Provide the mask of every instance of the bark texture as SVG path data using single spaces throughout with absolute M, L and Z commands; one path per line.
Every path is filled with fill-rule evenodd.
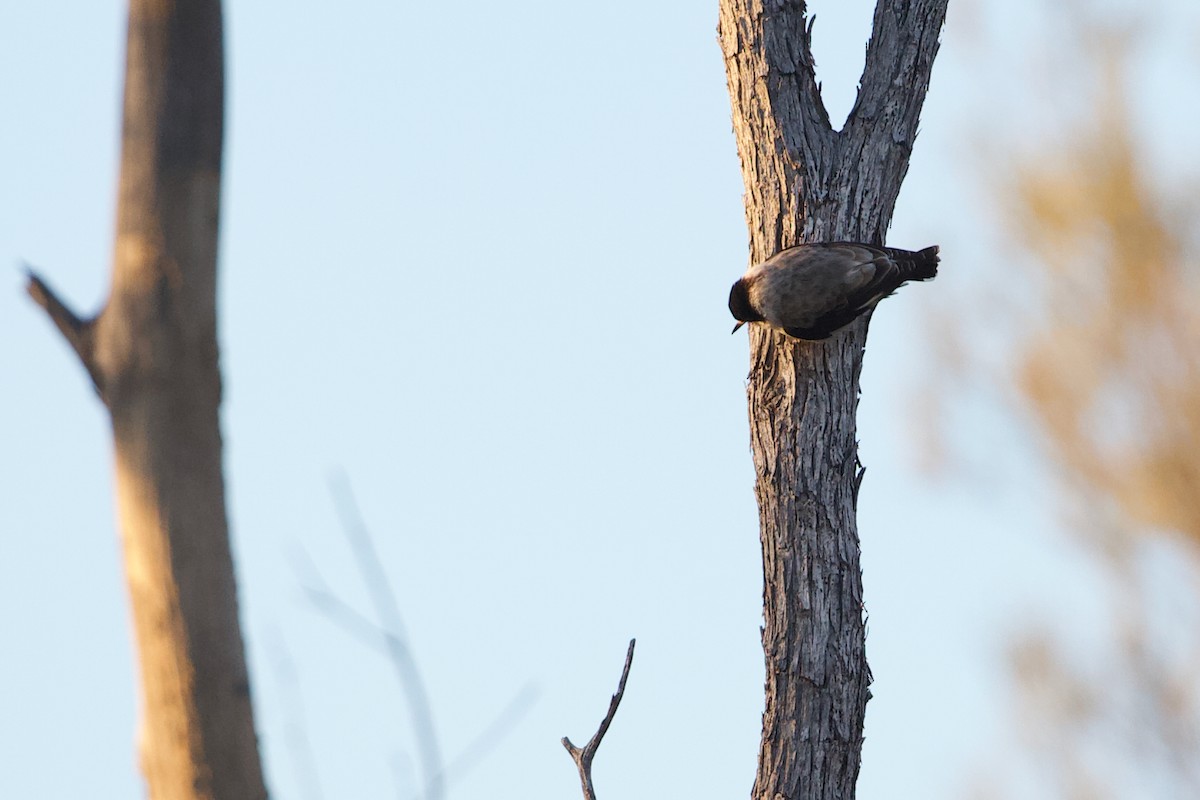
M 866 660 L 861 571 L 855 514 L 859 480 L 855 415 L 868 319 L 860 319 L 824 343 L 799 342 L 761 325 L 750 325 L 751 368 L 747 391 L 764 567 L 764 649 L 766 664 L 766 700 L 758 772 L 752 796 L 757 800 L 798 799 L 846 800 L 853 797 L 861 758 L 863 721 L 871 677 Z M 810 47 L 812 29 L 803 0 L 720 0 L 719 38 L 725 60 L 735 134 L 746 189 L 745 202 L 752 263 L 799 242 L 846 240 L 882 244 L 909 161 L 948 0 L 878 0 L 857 100 L 841 132 L 832 129 L 815 77 Z
M 110 296 L 104 310 L 93 320 L 79 320 L 36 275 L 30 275 L 29 294 L 43 306 L 83 362 L 110 414 L 114 440 L 117 505 L 141 674 L 141 763 L 151 798 L 245 799 L 266 797 L 254 729 L 226 517 L 218 411 L 221 393 L 216 332 L 216 264 L 223 128 L 223 50 L 220 0 L 130 0 L 117 227 Z

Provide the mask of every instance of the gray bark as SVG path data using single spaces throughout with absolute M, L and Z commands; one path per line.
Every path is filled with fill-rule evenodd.
M 751 367 L 747 391 L 764 567 L 764 627 L 762 637 L 766 663 L 766 705 L 754 799 L 852 799 L 861 759 L 863 721 L 871 677 L 865 656 L 862 584 L 855 513 L 859 480 L 855 415 L 868 320 L 862 318 L 824 343 L 800 342 L 762 325 L 750 325 Z M 719 38 L 725 59 L 736 140 L 746 189 L 745 202 L 752 263 L 799 242 L 846 240 L 882 244 L 907 167 L 948 0 L 882 0 L 878 1 L 857 100 L 842 131 L 833 131 L 815 79 L 804 0 L 720 0 Z
M 223 51 L 220 0 L 130 0 L 118 214 L 110 296 L 104 310 L 93 320 L 79 320 L 37 276 L 30 275 L 29 293 L 41 304 L 82 361 L 110 415 L 114 440 L 117 507 L 141 673 L 141 763 L 151 798 L 241 799 L 266 797 L 254 728 L 227 525 L 218 414 L 221 392 L 216 333 L 216 263 L 223 127 Z

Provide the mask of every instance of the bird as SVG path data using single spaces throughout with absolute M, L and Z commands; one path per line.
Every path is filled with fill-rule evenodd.
M 939 246 L 933 246 L 914 251 L 849 242 L 820 242 L 802 244 L 782 250 L 763 262 L 752 266 L 732 286 L 729 297 L 729 309 L 737 322 L 734 333 L 748 322 L 764 322 L 795 338 L 806 340 L 823 340 L 865 313 L 908 281 L 924 281 L 936 277 L 939 260 Z

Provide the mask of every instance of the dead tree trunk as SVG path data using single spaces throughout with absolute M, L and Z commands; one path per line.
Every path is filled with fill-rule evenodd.
M 266 797 L 253 723 L 227 525 L 218 412 L 221 390 L 216 333 L 216 264 L 223 125 L 223 38 L 220 0 L 130 0 L 118 216 L 110 298 L 94 320 L 79 320 L 36 275 L 30 275 L 29 292 L 45 309 L 80 358 L 112 418 L 117 504 L 141 675 L 141 764 L 152 799 L 240 800 Z
M 867 321 L 861 319 L 823 344 L 799 342 L 764 326 L 752 326 L 748 400 L 765 577 L 763 644 L 766 662 L 766 699 L 758 773 L 752 796 L 757 800 L 796 799 L 846 800 L 853 797 L 861 758 L 863 721 L 871 677 L 865 657 L 861 575 L 855 513 L 861 470 L 857 459 L 855 417 Z M 842 131 L 833 131 L 814 76 L 804 0 L 721 0 L 719 30 L 733 112 L 733 122 L 746 190 L 745 205 L 754 263 L 799 242 L 843 240 L 882 244 L 911 153 L 948 0 L 878 0 L 857 101 Z

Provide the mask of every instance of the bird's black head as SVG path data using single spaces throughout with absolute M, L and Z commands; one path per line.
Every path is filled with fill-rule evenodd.
M 764 317 L 752 306 L 749 295 L 749 284 L 745 277 L 736 280 L 731 289 L 729 299 L 729 309 L 734 318 L 740 322 L 734 327 L 735 332 L 744 322 L 753 322 L 764 321 Z

